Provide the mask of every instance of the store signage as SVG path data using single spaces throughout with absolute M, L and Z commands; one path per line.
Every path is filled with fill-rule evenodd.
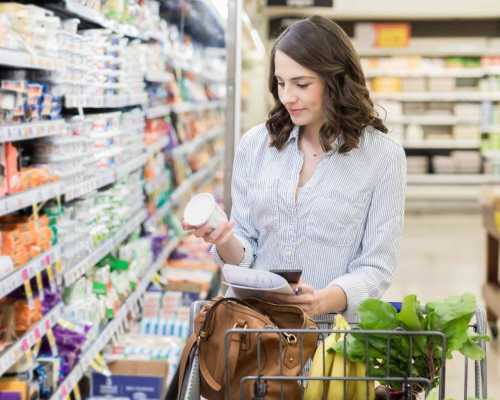
M 267 6 L 280 6 L 303 7 L 330 7 L 330 8 L 334 6 L 334 0 L 267 0 Z

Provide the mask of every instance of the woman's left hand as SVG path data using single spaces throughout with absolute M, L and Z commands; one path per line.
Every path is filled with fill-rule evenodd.
M 312 287 L 304 283 L 300 282 L 297 284 L 290 284 L 295 294 L 288 295 L 284 294 L 269 294 L 265 296 L 265 300 L 278 304 L 291 304 L 296 305 L 302 308 L 304 312 L 310 316 L 315 316 L 322 313 L 320 306 L 320 293 Z

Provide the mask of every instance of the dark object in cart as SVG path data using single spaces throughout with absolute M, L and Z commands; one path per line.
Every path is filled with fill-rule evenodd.
M 325 328 L 331 321 L 320 320 L 316 322 L 323 328 L 312 330 L 296 329 L 292 330 L 268 329 L 264 330 L 232 329 L 226 332 L 226 344 L 232 335 L 254 335 L 258 342 L 260 335 L 273 332 L 279 335 L 285 333 L 297 336 L 299 345 L 302 341 L 304 336 L 310 334 L 321 335 L 319 346 L 323 346 L 323 354 L 325 339 L 332 333 L 345 333 L 343 341 L 345 347 L 349 336 L 353 334 L 367 338 L 371 335 L 375 335 L 385 343 L 386 359 L 397 356 L 392 354 L 391 341 L 407 339 L 410 346 L 407 358 L 407 370 L 402 374 L 388 370 L 377 376 L 356 376 L 344 374 L 343 376 L 328 376 L 323 369 L 322 376 L 308 377 L 310 365 L 305 359 L 302 370 L 302 375 L 294 377 L 286 376 L 244 376 L 240 382 L 254 382 L 254 394 L 251 400 L 270 399 L 266 394 L 266 389 L 268 382 L 273 381 L 283 382 L 293 380 L 301 386 L 301 399 L 304 399 L 304 392 L 307 381 L 321 381 L 326 383 L 335 381 L 343 383 L 343 394 L 338 400 L 349 399 L 347 391 L 350 382 L 383 382 L 387 387 L 379 387 L 375 398 L 386 400 L 415 400 L 420 393 L 429 391 L 433 387 L 433 382 L 437 384 L 437 400 L 445 400 L 446 374 L 446 336 L 440 332 L 395 330 L 391 331 L 383 330 L 378 331 L 354 329 L 346 331 Z M 425 376 L 412 376 L 411 372 L 412 348 L 418 338 L 432 338 L 441 341 L 439 356 L 442 362 L 437 376 L 433 377 Z M 474 393 L 470 393 L 468 385 L 470 360 L 465 357 L 464 390 L 464 400 L 468 399 L 472 395 L 477 399 L 487 399 L 487 367 L 486 357 L 480 361 L 474 361 Z M 194 356 L 187 371 L 188 377 L 185 381 L 178 399 L 182 400 L 200 399 L 200 376 L 198 358 Z M 485 335 L 487 329 L 486 314 L 484 310 L 478 309 L 475 316 L 475 322 L 469 327 L 480 335 Z M 197 302 L 192 305 L 191 316 L 191 330 L 193 326 L 194 317 L 206 302 Z M 327 390 L 323 390 L 323 395 L 317 399 L 327 399 Z M 398 383 L 401 390 L 388 389 L 388 385 L 395 387 Z M 227 346 L 225 347 L 224 361 L 227 366 Z M 366 357 L 365 361 L 368 372 L 370 360 Z M 239 399 L 250 399 L 244 396 L 243 390 Z M 481 342 L 482 349 L 486 352 L 485 343 Z M 256 371 L 259 367 L 259 360 L 256 360 Z M 347 371 L 347 361 L 344 366 L 344 371 Z

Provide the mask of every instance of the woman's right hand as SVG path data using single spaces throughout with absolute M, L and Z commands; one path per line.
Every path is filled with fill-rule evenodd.
M 213 244 L 217 246 L 221 246 L 228 242 L 234 235 L 233 227 L 234 229 L 234 222 L 229 221 L 221 224 L 215 229 L 207 224 L 197 227 L 188 225 L 183 222 L 182 225 L 184 230 L 192 230 L 192 232 L 196 237 L 203 238 L 207 242 Z

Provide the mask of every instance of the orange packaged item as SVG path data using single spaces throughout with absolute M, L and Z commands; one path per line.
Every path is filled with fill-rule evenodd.
M 19 192 L 23 190 L 19 174 L 18 163 L 18 152 L 15 146 L 11 143 L 6 143 L 5 148 L 5 166 L 6 170 L 7 190 L 9 194 L 15 193 Z

